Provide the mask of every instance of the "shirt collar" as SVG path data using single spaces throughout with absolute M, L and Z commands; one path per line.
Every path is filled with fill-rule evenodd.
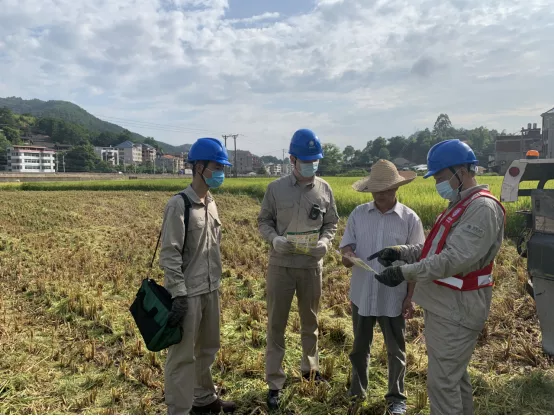
M 449 206 L 453 206 L 454 205 L 463 199 L 476 192 L 483 190 L 488 190 L 489 186 L 486 184 L 482 185 L 477 185 L 473 187 L 467 189 L 460 192 L 458 197 L 453 201 L 449 204 Z
M 392 208 L 388 211 L 384 213 L 384 215 L 389 214 L 394 212 L 395 213 L 401 218 L 403 213 L 402 204 L 397 201 L 393 208 Z M 368 205 L 368 211 L 370 211 L 374 210 L 380 213 L 382 212 L 376 208 L 374 201 L 370 201 Z
M 190 184 L 184 191 L 184 193 L 188 196 L 192 203 L 199 205 L 206 205 L 213 201 L 213 197 L 209 191 L 208 192 L 205 199 L 206 204 L 201 201 L 201 200 L 194 190 Z
M 314 180 L 310 182 L 304 183 L 300 183 L 294 174 L 295 173 L 291 173 L 290 175 L 292 187 L 293 186 L 297 185 L 295 184 L 304 185 L 311 187 L 315 186 L 315 183 L 316 177 L 314 177 Z

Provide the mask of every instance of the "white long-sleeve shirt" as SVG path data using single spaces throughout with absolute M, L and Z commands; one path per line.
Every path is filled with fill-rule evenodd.
M 420 219 L 414 211 L 399 202 L 388 212 L 382 213 L 375 205 L 373 201 L 359 206 L 350 214 L 340 248 L 351 246 L 358 257 L 367 262 L 367 257 L 382 249 L 390 246 L 412 244 L 416 245 L 424 242 L 425 238 L 422 224 Z M 350 299 L 359 309 L 358 313 L 363 316 L 380 316 L 395 317 L 400 315 L 402 311 L 402 305 L 407 293 L 407 283 L 405 282 L 396 287 L 389 287 L 381 283 L 374 278 L 374 274 L 355 266 L 352 269 L 352 275 L 350 289 Z M 385 268 L 375 259 L 368 264 L 378 273 Z

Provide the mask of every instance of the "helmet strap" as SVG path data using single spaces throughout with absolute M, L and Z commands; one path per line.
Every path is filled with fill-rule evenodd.
M 449 169 L 453 174 L 459 182 L 459 186 L 456 188 L 459 194 L 462 191 L 463 183 L 459 176 L 458 175 L 457 171 L 452 168 L 454 167 L 449 167 Z

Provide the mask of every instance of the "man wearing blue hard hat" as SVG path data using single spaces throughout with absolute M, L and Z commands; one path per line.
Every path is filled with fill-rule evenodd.
M 439 216 L 423 245 L 405 245 L 385 248 L 369 258 L 376 258 L 387 267 L 397 260 L 409 263 L 404 265 L 388 267 L 375 277 L 384 284 L 394 287 L 404 281 L 417 282 L 412 299 L 424 309 L 425 337 L 428 354 L 428 366 L 427 383 L 431 414 L 473 414 L 472 388 L 467 368 L 480 333 L 488 317 L 492 298 L 494 260 L 500 248 L 504 233 L 505 211 L 502 205 L 489 191 L 487 185 L 477 185 L 475 174 L 477 160 L 473 151 L 467 144 L 457 140 L 447 140 L 437 144 L 430 149 L 427 159 L 428 171 L 425 177 L 435 177 L 437 192 L 449 202 L 448 208 Z
M 165 367 L 165 400 L 168 407 L 168 414 L 207 414 L 232 413 L 236 407 L 234 403 L 221 400 L 216 393 L 211 374 L 211 368 L 220 347 L 220 312 L 219 289 L 222 270 L 220 251 L 221 225 L 216 204 L 208 189 L 220 187 L 224 180 L 224 167 L 230 165 L 226 148 L 215 138 L 201 138 L 194 143 L 189 152 L 188 160 L 193 166 L 193 177 L 191 185 L 182 192 L 169 200 L 165 208 L 162 230 L 160 257 L 160 264 L 164 271 L 164 285 L 173 298 L 172 308 L 168 318 L 168 326 L 182 326 L 182 342 L 169 347 Z
M 268 184 L 258 219 L 259 231 L 271 246 L 266 282 L 268 320 L 266 358 L 266 379 L 269 389 L 267 400 L 270 411 L 279 408 L 280 393 L 287 378 L 282 367 L 285 351 L 285 331 L 294 294 L 297 295 L 301 329 L 302 351 L 301 371 L 304 378 L 320 382 L 324 381 L 319 371 L 318 344 L 318 315 L 322 286 L 322 263 L 337 229 L 338 218 L 333 193 L 328 183 L 316 176 L 319 160 L 324 157 L 320 141 L 313 131 L 300 128 L 292 137 L 289 150 L 293 173 Z

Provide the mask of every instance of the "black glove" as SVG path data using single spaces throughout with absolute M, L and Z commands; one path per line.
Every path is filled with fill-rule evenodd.
M 394 246 L 392 247 L 388 247 L 377 252 L 367 258 L 368 262 L 376 258 L 380 264 L 386 267 L 390 267 L 394 261 L 401 260 L 401 252 L 399 246 Z
M 174 298 L 172 302 L 172 308 L 168 315 L 167 326 L 170 327 L 178 327 L 182 322 L 187 312 L 188 308 L 188 301 L 186 296 L 179 296 Z
M 389 267 L 383 270 L 380 274 L 376 274 L 375 277 L 378 281 L 387 286 L 391 287 L 395 287 L 402 283 L 405 280 L 400 266 L 393 266 L 393 267 Z

